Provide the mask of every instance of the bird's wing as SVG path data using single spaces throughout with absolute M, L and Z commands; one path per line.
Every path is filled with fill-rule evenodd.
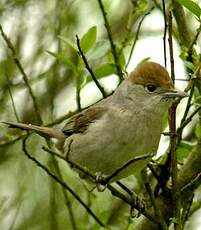
M 65 135 L 69 136 L 75 133 L 83 133 L 87 130 L 88 126 L 96 120 L 100 119 L 105 113 L 107 110 L 107 108 L 99 106 L 95 107 L 92 107 L 77 114 L 70 118 L 62 130 Z

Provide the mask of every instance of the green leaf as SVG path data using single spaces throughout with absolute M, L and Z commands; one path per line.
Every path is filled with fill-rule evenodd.
M 88 59 L 89 60 L 95 60 L 101 58 L 106 55 L 110 48 L 110 44 L 108 40 L 101 40 L 103 41 L 98 41 L 93 48 L 94 49 L 92 49 L 88 52 L 86 56 Z
M 77 54 L 77 48 L 75 44 L 69 39 L 62 36 L 58 36 L 59 39 L 64 42 L 69 46 L 75 51 L 76 51 Z
M 147 57 L 143 59 L 137 64 L 139 65 L 148 61 L 150 61 L 151 58 L 149 57 Z
M 168 111 L 164 113 L 162 123 L 162 130 L 165 130 L 168 124 L 168 115 L 169 117 Z
M 117 50 L 118 60 L 119 60 L 119 64 L 123 70 L 124 67 L 126 62 L 125 58 L 124 53 L 123 51 Z M 112 63 L 116 63 L 115 62 L 112 50 L 110 49 L 108 53 L 108 59 L 107 57 L 108 61 L 108 62 Z
M 122 69 L 125 67 L 126 60 L 125 59 L 124 53 L 122 50 L 119 56 L 119 63 Z
M 177 150 L 177 159 L 180 161 L 185 160 L 183 159 L 187 158 L 188 155 L 191 151 L 195 145 L 193 143 L 185 141 L 182 141 L 180 145 Z
M 76 78 L 76 85 L 78 90 L 80 90 L 81 89 L 85 79 L 84 78 L 82 74 L 81 73 L 77 75 Z
M 196 69 L 196 68 L 193 63 L 188 61 L 184 61 L 186 67 L 193 71 L 194 73 Z
M 76 67 L 72 61 L 67 57 L 61 54 L 56 53 L 49 51 L 47 51 L 49 54 L 56 58 L 56 60 L 57 60 L 62 63 L 66 65 L 71 69 L 72 69 L 72 70 L 75 74 L 77 71 L 76 72 Z
M 201 9 L 198 4 L 190 0 L 177 0 L 179 3 L 185 7 L 195 15 L 199 18 L 200 18 L 201 14 Z
M 201 103 L 201 96 L 197 96 L 195 99 L 195 103 L 200 105 Z
M 94 73 L 97 79 L 99 79 L 107 76 L 112 74 L 116 74 L 116 66 L 113 64 L 109 63 L 105 63 L 94 70 Z M 92 79 L 90 75 L 88 75 L 87 78 L 86 83 L 91 81 Z
M 200 138 L 201 136 L 201 125 L 198 123 L 196 126 L 195 130 L 195 134 L 197 138 Z
M 90 28 L 83 36 L 80 41 L 80 44 L 83 52 L 85 53 L 87 52 L 92 48 L 96 41 L 96 37 L 97 31 L 96 26 L 94 26 Z

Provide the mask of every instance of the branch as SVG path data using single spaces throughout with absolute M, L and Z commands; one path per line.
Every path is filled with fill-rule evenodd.
M 16 137 L 11 140 L 4 142 L 0 143 L 0 148 L 3 148 L 7 146 L 11 145 L 25 137 L 26 137 L 27 134 L 22 134 Z
M 108 183 L 115 177 L 130 165 L 136 162 L 137 161 L 149 158 L 153 156 L 154 155 L 146 154 L 144 155 L 143 155 L 135 157 L 127 162 L 116 170 L 110 175 L 105 178 L 104 178 L 103 182 L 107 184 Z
M 200 28 L 198 28 L 194 38 L 189 47 L 188 52 L 188 53 L 190 57 L 193 53 L 193 47 L 196 43 L 199 36 L 201 32 L 201 23 L 199 27 Z
M 176 110 L 177 104 L 173 103 L 169 111 L 169 126 L 171 135 L 170 136 L 170 150 L 171 162 L 172 182 L 172 196 L 173 208 L 174 218 L 176 218 L 176 220 L 174 223 L 175 230 L 179 230 L 180 228 L 180 217 L 179 198 L 179 192 L 177 184 L 178 171 L 177 164 L 176 148 L 177 144 L 176 127 Z M 169 45 L 170 56 L 171 70 L 171 77 L 174 85 L 175 80 L 174 67 L 173 44 L 172 43 L 172 16 L 171 12 L 169 12 L 168 21 L 168 29 L 169 39 L 168 37 Z
M 25 155 L 31 160 L 39 167 L 43 169 L 51 178 L 55 180 L 55 182 L 59 184 L 63 187 L 69 192 L 70 192 L 73 197 L 82 205 L 85 209 L 94 219 L 100 226 L 105 227 L 105 225 L 99 219 L 92 211 L 81 199 L 71 188 L 67 183 L 61 180 L 56 176 L 52 173 L 50 171 L 47 167 L 42 164 L 35 158 L 29 154 L 26 147 L 26 143 L 27 137 L 23 140 L 22 144 L 22 148 Z
M 12 43 L 5 33 L 4 32 L 2 27 L 0 24 L 0 31 L 3 38 L 7 45 L 7 46 L 11 51 L 12 52 L 14 61 L 19 70 L 23 77 L 24 82 L 27 88 L 32 100 L 36 115 L 39 124 L 43 123 L 40 113 L 39 106 L 38 106 L 36 98 L 29 83 L 28 77 L 25 72 L 23 68 L 21 63 L 17 57 L 17 55 L 14 47 Z
M 201 106 L 200 106 L 193 112 L 192 113 L 183 123 L 182 122 L 179 128 L 180 129 L 182 129 L 183 130 L 186 125 L 190 123 L 194 116 L 201 110 Z
M 10 86 L 10 81 L 8 76 L 6 75 L 8 85 L 8 89 L 11 101 L 14 113 L 14 114 L 16 118 L 17 122 L 21 122 L 20 121 L 17 111 L 14 100 L 12 94 L 12 92 Z
M 194 110 L 195 114 L 193 113 L 191 114 L 189 118 L 187 118 L 187 116 L 191 107 L 192 106 L 191 101 L 193 97 L 195 86 L 195 80 L 198 76 L 201 68 L 201 63 L 200 63 L 195 71 L 191 77 L 191 78 L 185 90 L 187 93 L 190 88 L 190 94 L 188 98 L 187 104 L 185 109 L 184 114 L 182 118 L 180 123 L 180 127 L 178 127 L 177 132 L 178 138 L 177 145 L 179 145 L 181 141 L 183 130 L 187 124 L 191 121 L 194 115 L 198 112 L 199 112 L 199 106 L 197 110 L 198 111 Z
M 76 230 L 77 229 L 76 224 L 76 219 L 73 212 L 72 205 L 71 201 L 70 200 L 68 195 L 68 191 L 62 186 L 62 191 L 65 201 L 67 209 L 69 213 L 69 217 L 71 222 L 72 228 L 74 230 Z M 63 177 L 60 170 L 58 163 L 55 157 L 53 155 L 52 159 L 53 161 L 53 165 L 55 170 L 57 174 L 57 177 L 62 181 L 64 181 Z
M 187 20 L 186 22 L 187 17 L 185 15 L 183 8 L 177 1 L 178 0 L 172 0 L 173 9 L 173 13 L 177 24 L 179 35 L 179 37 L 183 46 L 184 44 L 187 48 L 188 47 L 190 43 L 191 45 L 191 40 L 190 31 L 187 25 Z
M 161 228 L 161 230 L 167 230 L 168 228 L 166 224 L 159 208 L 156 202 L 156 200 L 153 192 L 149 182 L 148 179 L 146 171 L 144 171 L 143 181 L 146 189 L 149 195 L 151 203 L 152 203 L 154 210 L 156 218 L 159 219 L 159 223 Z
M 106 98 L 106 94 L 103 87 L 100 84 L 96 78 L 96 77 L 88 63 L 88 62 L 82 50 L 80 45 L 80 41 L 78 35 L 76 35 L 76 39 L 77 45 L 79 52 L 80 55 L 84 63 L 86 68 L 91 75 L 93 80 L 98 88 L 102 94 L 103 97 Z
M 102 0 L 98 0 L 99 5 L 104 19 L 105 25 L 106 31 L 107 29 L 108 39 L 109 39 L 112 53 L 116 67 L 117 73 L 120 79 L 121 82 L 124 79 L 123 76 L 121 68 L 119 61 L 118 55 L 116 49 L 116 47 L 113 41 L 111 29 L 107 18 L 105 10 L 103 5 Z
M 108 184 L 107 187 L 111 192 L 112 194 L 113 195 L 119 198 L 124 201 L 124 202 L 128 204 L 133 208 L 134 208 L 144 215 L 148 220 L 154 223 L 158 223 L 158 220 L 153 216 L 152 212 L 148 211 L 145 209 L 142 210 L 141 207 L 138 206 L 133 206 L 134 203 L 133 202 L 132 197 L 130 198 L 126 196 L 113 187 L 112 185 Z M 136 201 L 135 204 L 136 205 Z
M 152 7 L 151 10 L 144 14 L 144 15 L 139 22 L 136 33 L 135 38 L 132 45 L 131 50 L 129 54 L 129 56 L 127 62 L 125 66 L 125 70 L 126 70 L 130 62 L 131 58 L 133 54 L 134 49 L 138 39 L 141 27 L 142 24 L 147 15 L 149 15 L 153 9 Z
M 133 202 L 132 195 L 131 198 L 126 196 L 120 192 L 110 184 L 107 184 L 107 188 L 111 191 L 114 196 L 116 196 L 122 200 L 126 203 L 130 205 L 131 207 L 136 209 L 137 210 L 145 216 L 152 221 L 157 222 L 157 221 L 154 217 L 151 212 L 149 212 L 145 209 L 142 210 L 140 205 L 139 202 L 134 202 L 135 200 L 139 200 L 138 196 Z M 103 178 L 102 177 L 100 181 L 96 181 L 97 178 L 96 175 L 92 174 L 89 170 L 73 162 L 68 159 L 66 159 L 57 153 L 43 146 L 42 149 L 47 152 L 54 156 L 56 156 L 65 161 L 69 163 L 73 167 L 83 173 L 93 181 L 105 186 L 106 185 L 107 177 Z M 130 191 L 122 184 L 118 182 L 117 183 L 118 185 L 126 191 L 127 191 L 129 195 L 131 195 Z M 119 169 L 122 170 L 122 167 Z M 132 161 L 136 161 L 136 158 L 135 160 Z M 117 170 L 118 172 L 118 169 Z
M 180 196 L 181 202 L 185 202 L 191 197 L 193 192 L 201 185 L 200 175 L 201 171 L 201 139 L 199 139 L 197 144 L 193 149 L 186 160 L 185 163 L 180 170 L 178 174 L 178 190 L 182 190 L 183 187 L 183 191 Z M 171 202 L 168 197 L 163 197 L 165 196 L 160 195 L 156 200 L 158 206 L 165 219 L 166 222 L 170 220 L 173 216 L 172 210 L 173 206 Z M 160 230 L 160 227 L 156 224 L 143 217 L 137 224 L 134 229 L 140 230 L 149 229 Z M 184 188 L 189 186 L 193 185 L 191 190 L 185 189 Z M 192 184 L 191 185 L 191 181 L 196 181 Z
M 167 65 L 167 57 L 166 46 L 166 42 L 167 28 L 167 24 L 166 13 L 165 0 L 162 0 L 162 6 L 164 21 L 164 27 L 163 42 L 164 57 L 164 62 L 166 68 Z

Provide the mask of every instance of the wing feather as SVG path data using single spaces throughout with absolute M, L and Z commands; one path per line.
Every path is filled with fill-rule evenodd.
M 88 126 L 96 120 L 101 118 L 105 113 L 107 110 L 107 108 L 103 108 L 103 107 L 98 106 L 96 107 L 92 107 L 82 112 L 77 114 L 70 118 L 68 122 L 67 122 L 62 130 L 65 135 L 69 136 L 75 133 L 83 133 L 87 130 Z

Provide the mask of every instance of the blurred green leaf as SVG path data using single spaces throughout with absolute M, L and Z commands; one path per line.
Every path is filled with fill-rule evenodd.
M 94 26 L 90 28 L 83 36 L 80 41 L 80 44 L 83 52 L 85 53 L 87 52 L 92 48 L 96 41 L 96 37 L 97 31 L 96 26 Z
M 177 150 L 177 159 L 180 161 L 184 160 L 188 155 L 191 151 L 194 146 L 194 144 L 190 142 L 184 141 L 183 140 L 180 144 L 180 145 Z
M 119 50 L 117 51 L 118 53 L 119 63 L 122 69 L 124 68 L 126 61 L 125 62 L 125 57 L 123 51 L 120 52 L 122 53 L 118 52 Z M 113 63 L 115 63 L 113 55 L 111 49 L 110 50 L 108 53 L 108 62 Z
M 164 116 L 163 114 L 162 126 L 162 130 L 165 130 L 166 126 L 167 128 L 168 122 L 168 115 L 169 117 L 168 112 L 165 112 Z
M 123 50 L 122 51 L 119 56 L 119 62 L 122 69 L 125 67 L 126 60 L 125 57 Z
M 103 41 L 98 41 L 93 48 L 93 49 L 90 50 L 87 54 L 88 55 L 86 55 L 89 60 L 94 60 L 102 57 L 106 55 L 110 48 L 110 44 L 108 40 L 101 40 Z
M 64 42 L 69 46 L 75 51 L 76 51 L 77 54 L 77 47 L 71 40 L 67 38 L 62 36 L 58 36 L 58 38 Z
M 177 0 L 179 3 L 185 7 L 195 15 L 199 18 L 200 18 L 201 14 L 201 9 L 198 4 L 190 0 Z
M 194 72 L 196 68 L 195 67 L 193 63 L 188 61 L 184 61 L 186 67 L 193 71 Z
M 198 123 L 196 126 L 195 130 L 195 134 L 197 138 L 200 138 L 201 136 L 201 125 Z
M 69 58 L 64 55 L 56 53 L 49 51 L 47 51 L 49 54 L 56 58 L 56 60 L 57 60 L 62 63 L 66 65 L 75 73 L 78 71 L 76 71 L 76 67 L 75 65 Z
M 201 104 L 201 96 L 199 96 L 195 98 L 195 103 L 197 104 Z
M 94 70 L 94 73 L 97 79 L 99 79 L 107 76 L 112 74 L 116 74 L 116 68 L 115 64 L 107 63 L 105 63 Z M 91 81 L 92 79 L 90 75 L 88 75 L 87 78 L 86 83 Z

